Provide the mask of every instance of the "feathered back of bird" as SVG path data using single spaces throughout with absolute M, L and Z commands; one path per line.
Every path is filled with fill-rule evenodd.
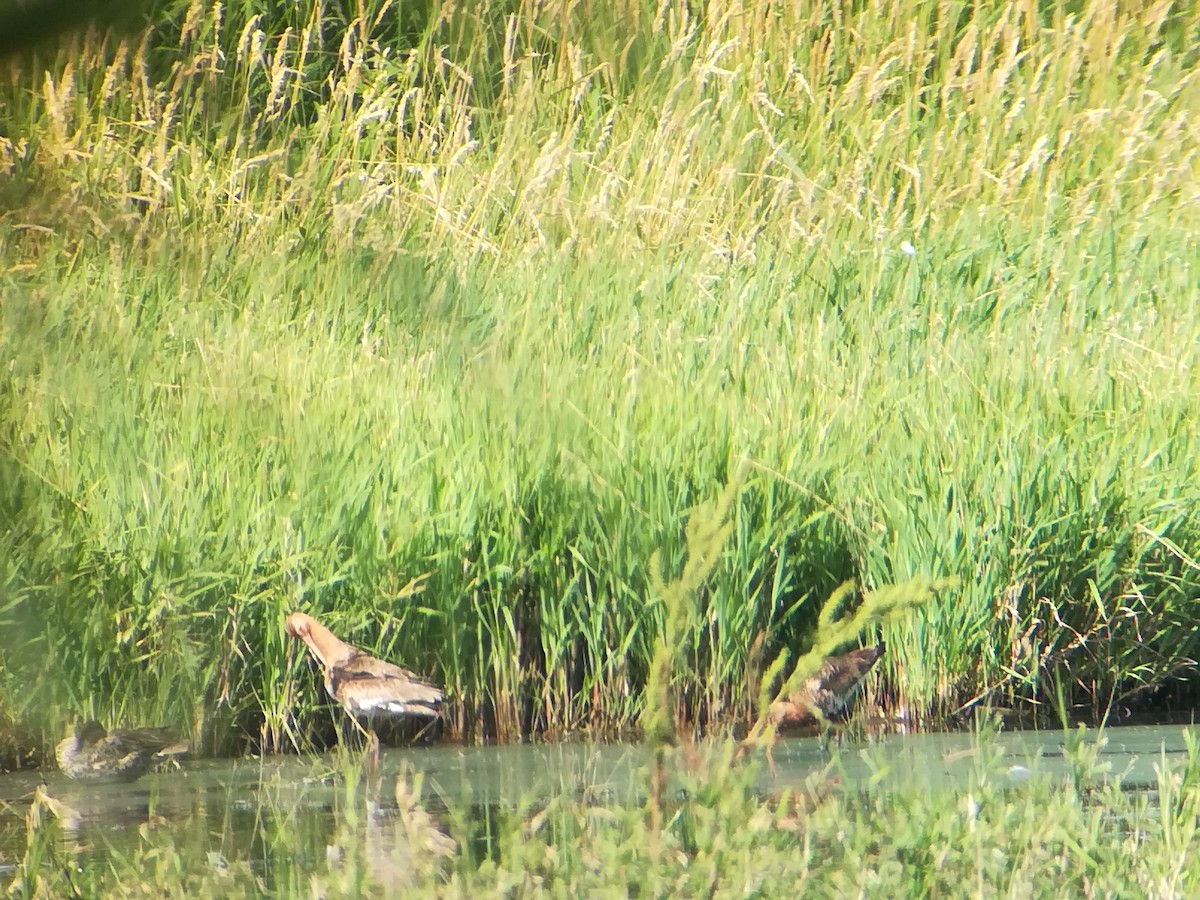
M 329 671 L 328 686 L 332 695 L 352 712 L 369 714 L 412 715 L 430 717 L 438 715 L 444 699 L 443 690 L 412 672 L 394 664 L 359 652 L 343 666 L 332 667 Z
M 877 646 L 859 649 L 828 659 L 812 680 L 820 683 L 822 688 L 837 694 L 849 694 L 857 687 L 885 652 L 885 644 L 881 641 Z
M 779 699 L 771 706 L 771 718 L 780 723 L 802 724 L 823 719 L 835 719 L 842 715 L 864 678 L 885 652 L 885 646 L 882 642 L 873 647 L 859 649 L 830 658 L 791 696 Z

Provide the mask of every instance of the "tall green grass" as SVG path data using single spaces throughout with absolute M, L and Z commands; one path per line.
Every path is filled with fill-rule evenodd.
M 167 5 L 143 39 L 91 38 L 12 63 L 4 91 L 0 430 L 3 582 L 0 720 L 45 743 L 71 713 L 189 725 L 201 746 L 216 752 L 329 739 L 316 685 L 281 634 L 284 613 L 304 607 L 351 641 L 444 681 L 452 697 L 448 730 L 467 739 L 620 727 L 636 719 L 664 618 L 650 593 L 650 557 L 678 565 L 690 512 L 746 466 L 727 545 L 704 589 L 687 695 L 698 719 L 749 716 L 757 694 L 749 648 L 806 650 L 822 599 L 846 580 L 868 589 L 917 577 L 959 576 L 963 584 L 888 631 L 882 682 L 894 710 L 944 715 L 973 700 L 1035 700 L 1065 681 L 1070 701 L 1102 707 L 1184 670 L 1197 651 L 1196 384 L 1196 63 L 1200 18 L 1189 6 L 960 7 L 928 2 L 791 6 L 447 2 L 418 15 L 410 5 Z

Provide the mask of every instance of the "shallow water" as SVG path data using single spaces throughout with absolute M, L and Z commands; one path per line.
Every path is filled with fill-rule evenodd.
M 102 864 L 110 854 L 131 854 L 155 835 L 188 829 L 196 853 L 206 854 L 215 867 L 239 860 L 262 873 L 266 884 L 279 865 L 326 866 L 359 788 L 343 776 L 344 761 L 329 756 L 187 761 L 178 770 L 152 774 L 133 784 L 91 784 L 70 781 L 57 772 L 0 775 L 0 874 L 7 878 L 26 852 L 26 816 L 38 786 L 59 804 L 63 854 L 79 869 Z M 534 806 L 547 799 L 565 795 L 601 805 L 631 804 L 643 800 L 650 754 L 638 745 L 530 744 L 493 747 L 441 747 L 385 750 L 381 756 L 381 789 L 368 815 L 387 818 L 398 774 L 418 777 L 424 803 L 433 810 L 468 810 L 486 836 L 489 815 Z M 898 787 L 943 790 L 964 784 L 972 772 L 986 771 L 1019 785 L 1034 773 L 1053 777 L 1069 773 L 1070 764 L 1062 752 L 1067 736 L 1059 730 L 1004 733 L 991 737 L 982 749 L 978 737 L 965 733 L 894 734 L 863 742 L 845 741 L 831 753 L 815 738 L 781 739 L 775 749 L 775 777 L 763 765 L 758 786 L 764 793 L 803 786 L 813 773 L 835 772 L 845 790 L 886 790 Z M 1110 773 L 1132 786 L 1156 781 L 1155 764 L 1185 752 L 1184 726 L 1107 728 L 1099 752 Z M 280 830 L 286 830 L 287 860 L 280 860 Z M 1094 743 L 1098 732 L 1086 731 L 1078 739 Z M 670 758 L 672 764 L 683 764 L 677 751 Z M 699 746 L 701 764 L 707 748 Z M 669 789 L 684 790 L 682 781 Z

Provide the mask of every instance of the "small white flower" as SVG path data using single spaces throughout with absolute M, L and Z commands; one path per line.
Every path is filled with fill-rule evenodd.
M 910 257 L 916 257 L 916 249 L 909 241 L 905 240 L 900 243 L 900 248 L 903 253 Z

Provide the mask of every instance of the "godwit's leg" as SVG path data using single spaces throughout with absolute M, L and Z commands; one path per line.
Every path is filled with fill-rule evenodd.
M 840 750 L 842 743 L 842 733 L 829 724 L 822 725 L 822 727 L 819 738 L 821 752 L 826 756 L 832 756 L 835 749 Z
M 347 710 L 348 717 L 360 734 L 367 740 L 368 747 L 374 733 L 363 726 L 355 715 Z
M 369 771 L 374 776 L 378 776 L 379 770 L 380 742 L 375 732 L 371 729 L 368 733 L 368 759 Z
M 349 717 L 357 729 L 365 739 L 365 756 L 368 773 L 370 777 L 375 778 L 379 773 L 380 742 L 374 730 L 365 728 L 355 715 L 350 712 Z
M 439 717 L 434 717 L 429 719 L 413 739 L 413 742 L 419 741 L 439 720 Z
M 379 766 L 380 748 L 380 742 L 373 728 L 365 728 L 356 716 L 347 710 L 348 717 L 358 731 L 363 736 L 364 742 L 362 756 L 369 796 L 373 796 L 378 789 L 380 770 Z

